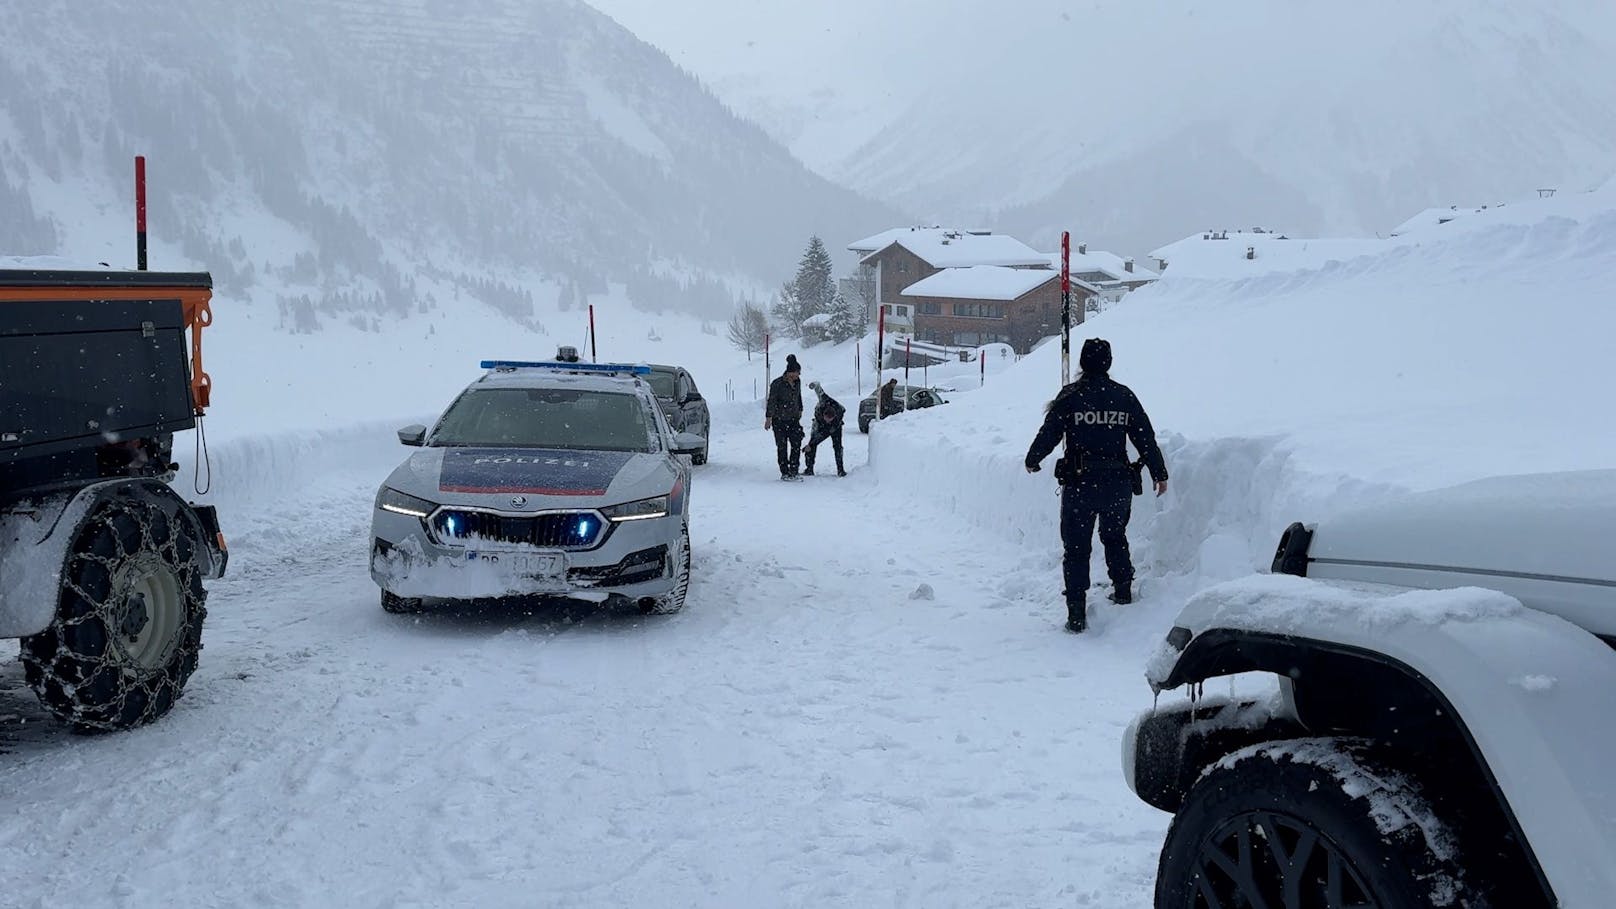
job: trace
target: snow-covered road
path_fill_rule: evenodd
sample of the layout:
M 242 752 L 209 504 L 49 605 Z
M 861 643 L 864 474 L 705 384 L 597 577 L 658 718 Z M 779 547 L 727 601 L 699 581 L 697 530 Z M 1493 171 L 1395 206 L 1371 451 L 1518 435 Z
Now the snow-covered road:
M 174 713 L 157 725 L 121 735 L 78 738 L 41 716 L 13 658 L 0 662 L 0 782 L 7 818 L 0 826 L 0 904 L 26 906 L 1145 906 L 1167 817 L 1135 801 L 1119 776 L 1119 736 L 1132 714 L 1151 703 L 1141 672 L 1143 650 L 1162 633 L 1165 602 L 1098 614 L 1096 633 L 1079 639 L 1061 632 L 1055 540 L 1031 553 L 882 489 L 864 468 L 866 441 L 849 425 L 849 476 L 778 482 L 770 439 L 760 428 L 723 432 L 693 488 L 694 583 L 686 611 L 674 617 L 604 616 L 580 611 L 407 618 L 384 614 L 364 567 L 374 484 L 402 454 L 387 436 L 331 447 L 318 481 L 281 489 L 266 481 L 225 515 L 234 550 L 230 576 L 213 584 L 202 665 Z

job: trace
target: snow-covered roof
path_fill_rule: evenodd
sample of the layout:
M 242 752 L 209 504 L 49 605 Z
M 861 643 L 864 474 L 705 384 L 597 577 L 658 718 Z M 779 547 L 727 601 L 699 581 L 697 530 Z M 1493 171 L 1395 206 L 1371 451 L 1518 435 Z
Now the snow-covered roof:
M 1014 237 L 983 230 L 961 230 L 937 227 L 925 228 L 916 227 L 890 230 L 849 245 L 850 250 L 864 254 L 860 262 L 867 261 L 875 255 L 895 244 L 901 246 L 936 268 L 951 268 L 981 265 L 1010 266 L 1047 265 L 1046 257 Z
M 981 265 L 945 269 L 904 289 L 901 295 L 913 297 L 937 297 L 954 299 L 1015 300 L 1050 281 L 1059 279 L 1058 272 L 1042 269 L 1024 269 L 990 265 Z
M 1269 231 L 1208 231 L 1195 234 L 1157 249 L 1150 254 L 1154 257 L 1167 260 L 1169 274 L 1174 278 L 1190 277 L 1212 279 L 1238 278 L 1277 272 L 1319 268 L 1332 261 L 1345 261 L 1386 250 L 1389 241 L 1372 238 L 1295 238 Z M 1252 250 L 1253 258 L 1247 259 L 1247 248 Z
M 1419 230 L 1429 229 L 1462 217 L 1488 210 L 1488 206 L 1472 207 L 1451 206 L 1446 208 L 1440 207 L 1428 208 L 1405 221 L 1392 230 L 1391 235 L 1396 236 Z
M 1128 271 L 1125 258 L 1109 252 L 1098 250 L 1078 251 L 1081 244 L 1072 246 L 1070 254 L 1070 269 L 1073 276 L 1086 272 L 1102 272 L 1111 276 L 1114 281 L 1133 283 L 1154 281 L 1160 278 L 1160 274 L 1135 262 L 1132 271 Z M 1059 269 L 1061 264 L 1061 253 L 1046 254 L 1046 259 L 1052 268 Z
M 820 313 L 808 317 L 801 322 L 801 326 L 817 326 L 828 325 L 832 320 L 832 316 L 828 313 Z

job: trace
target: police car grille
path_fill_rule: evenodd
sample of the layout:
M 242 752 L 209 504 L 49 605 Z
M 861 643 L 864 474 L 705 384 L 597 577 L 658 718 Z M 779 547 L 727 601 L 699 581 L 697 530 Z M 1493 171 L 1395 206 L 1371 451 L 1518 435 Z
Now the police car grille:
M 472 511 L 444 510 L 434 518 L 434 529 L 441 541 L 473 546 L 478 541 L 511 544 L 524 544 L 542 548 L 587 549 L 599 542 L 606 523 L 594 512 L 564 512 L 527 516 L 509 516 Z

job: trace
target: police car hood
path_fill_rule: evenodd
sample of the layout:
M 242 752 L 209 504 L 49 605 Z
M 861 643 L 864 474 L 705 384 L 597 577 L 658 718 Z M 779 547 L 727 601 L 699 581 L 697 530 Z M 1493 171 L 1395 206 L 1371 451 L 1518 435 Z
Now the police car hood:
M 523 497 L 523 510 L 604 507 L 670 493 L 677 473 L 667 456 L 661 453 L 477 447 L 430 447 L 419 450 L 393 472 L 386 484 L 397 490 L 438 504 L 474 506 L 511 510 L 514 498 Z

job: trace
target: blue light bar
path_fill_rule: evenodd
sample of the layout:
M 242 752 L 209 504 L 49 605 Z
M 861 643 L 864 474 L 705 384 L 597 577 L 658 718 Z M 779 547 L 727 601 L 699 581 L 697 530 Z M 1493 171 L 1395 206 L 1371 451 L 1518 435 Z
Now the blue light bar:
M 548 361 L 488 360 L 481 360 L 480 367 L 484 369 L 513 369 L 524 368 L 545 369 L 578 373 L 649 375 L 652 371 L 648 365 L 579 363 Z

